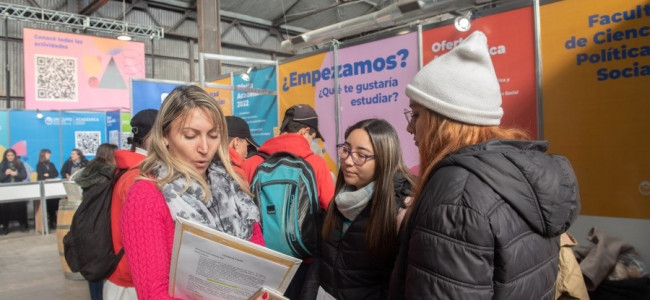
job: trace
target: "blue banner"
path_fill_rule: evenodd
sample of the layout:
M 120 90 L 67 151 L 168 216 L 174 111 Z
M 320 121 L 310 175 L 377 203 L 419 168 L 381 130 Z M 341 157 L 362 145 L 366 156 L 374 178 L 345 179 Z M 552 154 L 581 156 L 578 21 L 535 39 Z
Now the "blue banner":
M 119 143 L 120 117 L 120 111 L 99 112 L 77 111 L 73 112 L 53 111 L 43 111 L 39 117 L 36 111 L 12 111 L 0 113 L 0 155 L 8 148 L 14 149 L 24 163 L 28 174 L 36 171 L 40 151 L 48 148 L 51 152 L 50 160 L 59 171 L 63 164 L 70 156 L 72 149 L 77 148 L 81 150 L 89 161 L 93 158 L 99 145 L 107 142 L 114 143 L 111 139 L 116 138 Z
M 0 156 L 8 147 L 9 149 L 9 122 L 8 120 L 9 116 L 9 112 L 7 111 L 0 111 Z
M 157 82 L 149 80 L 132 80 L 132 97 L 131 110 L 133 115 L 142 110 L 147 109 L 159 109 L 162 102 L 168 94 L 170 92 L 176 87 L 185 83 L 179 82 Z
M 107 139 L 104 139 L 109 143 L 114 144 L 121 148 L 121 119 L 120 121 L 121 116 L 120 111 L 116 110 L 117 111 L 106 111 L 106 123 Z
M 64 160 L 68 158 L 71 150 L 76 148 L 81 150 L 86 158 L 90 159 L 94 157 L 97 149 L 100 144 L 108 141 L 106 127 L 106 117 L 104 112 L 62 112 L 60 122 L 62 129 L 61 143 L 64 155 Z
M 274 128 L 278 123 L 278 105 L 277 96 L 273 95 L 234 91 L 234 103 L 233 114 L 244 119 L 249 125 L 253 139 L 260 145 L 268 139 L 274 136 Z M 269 67 L 267 68 L 254 70 L 247 74 L 242 74 L 234 77 L 233 82 L 236 87 L 247 87 L 271 91 L 277 91 L 277 76 L 275 67 Z
M 59 116 L 59 112 L 51 111 L 46 111 L 42 112 L 42 117 L 38 119 L 36 111 L 11 111 L 9 114 L 9 122 L 11 130 L 10 135 L 10 142 L 7 148 L 13 148 L 21 158 L 27 170 L 28 174 L 35 171 L 41 149 L 49 149 L 51 153 L 50 161 L 54 163 L 59 171 L 61 167 L 63 157 L 67 158 L 69 155 L 69 151 L 62 155 L 60 147 L 60 129 L 58 124 Z

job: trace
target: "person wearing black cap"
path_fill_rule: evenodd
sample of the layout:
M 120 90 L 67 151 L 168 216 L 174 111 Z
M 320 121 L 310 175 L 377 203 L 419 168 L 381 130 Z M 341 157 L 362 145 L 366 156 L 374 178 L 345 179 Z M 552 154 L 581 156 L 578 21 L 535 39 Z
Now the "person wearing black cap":
M 318 118 L 316 113 L 313 108 L 305 104 L 299 104 L 293 106 L 286 110 L 283 121 L 280 128 L 280 135 L 272 138 L 263 143 L 259 148 L 258 152 L 268 155 L 281 151 L 288 152 L 300 157 L 310 164 L 314 172 L 319 203 L 320 207 L 325 211 L 328 207 L 334 195 L 334 183 L 328 167 L 324 159 L 320 156 L 315 154 L 311 149 L 310 144 L 315 138 L 319 138 L 323 139 L 318 129 Z M 305 278 L 311 262 L 311 258 L 305 258 L 284 295 L 291 299 L 298 299 Z M 245 160 L 242 166 L 249 182 L 251 182 L 256 169 L 265 159 L 259 155 L 254 155 Z
M 123 169 L 130 169 L 122 175 L 115 184 L 112 197 L 111 212 L 111 228 L 114 250 L 116 254 L 123 248 L 122 237 L 120 231 L 120 218 L 122 214 L 122 207 L 126 198 L 126 194 L 137 176 L 139 175 L 139 164 L 146 157 L 148 148 L 148 134 L 158 114 L 158 110 L 152 109 L 146 109 L 135 114 L 130 121 L 131 129 L 133 136 L 128 140 L 131 145 L 131 150 L 117 150 L 114 155 L 118 170 Z M 103 292 L 103 300 L 119 299 L 138 300 L 128 263 L 125 256 L 123 256 L 117 266 L 115 270 L 104 283 Z
M 226 116 L 226 120 L 228 131 L 229 146 L 228 147 L 231 164 L 233 168 L 246 182 L 250 183 L 247 179 L 246 174 L 242 168 L 242 165 L 245 159 L 248 155 L 248 150 L 251 146 L 255 149 L 259 148 L 259 146 L 252 138 L 248 124 L 242 118 L 235 116 Z
M 327 164 L 323 158 L 317 155 L 311 150 L 310 144 L 314 138 L 324 139 L 318 129 L 318 117 L 313 109 L 309 105 L 303 104 L 299 104 L 291 107 L 285 112 L 284 118 L 280 128 L 280 135 L 272 138 L 263 143 L 259 148 L 258 151 L 268 155 L 281 151 L 289 152 L 302 158 L 309 163 L 314 170 L 318 193 L 319 203 L 322 209 L 326 210 L 334 194 L 334 184 Z M 252 180 L 255 170 L 264 159 L 261 155 L 254 155 L 245 160 L 242 167 L 249 182 Z

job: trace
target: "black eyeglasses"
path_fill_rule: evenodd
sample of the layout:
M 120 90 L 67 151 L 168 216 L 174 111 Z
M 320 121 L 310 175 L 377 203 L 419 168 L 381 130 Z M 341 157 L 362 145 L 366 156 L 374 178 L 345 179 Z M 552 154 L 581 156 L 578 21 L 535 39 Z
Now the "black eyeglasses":
M 407 121 L 407 124 L 410 126 L 413 119 L 413 112 L 412 110 L 404 109 L 404 115 Z
M 347 145 L 343 144 L 338 144 L 337 147 L 337 151 L 340 158 L 344 160 L 351 156 L 352 158 L 352 162 L 356 165 L 360 166 L 366 163 L 368 159 L 372 159 L 376 156 L 374 155 L 370 155 L 364 154 L 357 152 L 351 150 Z

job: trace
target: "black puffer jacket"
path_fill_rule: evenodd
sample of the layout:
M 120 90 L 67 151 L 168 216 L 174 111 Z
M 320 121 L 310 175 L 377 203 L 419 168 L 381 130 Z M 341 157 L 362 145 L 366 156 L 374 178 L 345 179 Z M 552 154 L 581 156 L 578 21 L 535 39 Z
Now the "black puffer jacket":
M 304 287 L 300 299 L 307 300 L 315 299 L 319 285 L 331 295 L 340 300 L 373 299 L 386 299 L 388 291 L 388 285 L 393 266 L 396 253 L 382 260 L 374 259 L 369 255 L 366 245 L 366 232 L 370 215 L 371 206 L 369 203 L 349 226 L 344 235 L 342 235 L 344 217 L 339 211 L 335 212 L 337 217 L 335 229 L 331 231 L 328 239 L 323 240 L 310 270 Z M 397 206 L 401 206 L 405 198 L 411 195 L 411 184 L 401 175 L 397 174 L 394 179 L 394 189 Z
M 558 267 L 559 235 L 567 230 L 579 212 L 580 203 L 577 182 L 569 162 L 563 157 L 545 154 L 547 142 L 493 140 L 485 143 L 463 148 L 442 160 L 428 179 L 406 227 L 391 281 L 390 299 L 552 299 Z

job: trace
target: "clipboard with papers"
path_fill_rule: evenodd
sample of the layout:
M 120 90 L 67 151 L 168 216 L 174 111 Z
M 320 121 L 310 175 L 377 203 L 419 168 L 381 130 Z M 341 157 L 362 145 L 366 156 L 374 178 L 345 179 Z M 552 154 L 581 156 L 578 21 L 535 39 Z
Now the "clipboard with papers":
M 301 260 L 238 238 L 194 222 L 178 218 L 176 222 L 170 274 L 169 296 L 186 299 L 248 299 L 259 291 L 263 286 L 284 293 L 300 265 Z

